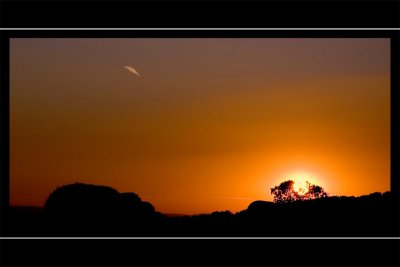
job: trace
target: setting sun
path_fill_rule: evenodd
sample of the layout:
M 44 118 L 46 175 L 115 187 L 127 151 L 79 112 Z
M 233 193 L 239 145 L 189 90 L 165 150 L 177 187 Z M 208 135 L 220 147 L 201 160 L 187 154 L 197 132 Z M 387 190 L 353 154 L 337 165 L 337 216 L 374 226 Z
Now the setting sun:
M 280 179 L 280 181 L 288 180 L 292 180 L 294 182 L 293 187 L 293 189 L 301 195 L 307 194 L 308 190 L 308 183 L 313 184 L 319 185 L 328 190 L 329 192 L 329 182 L 327 178 L 321 173 L 322 171 L 315 170 L 311 168 L 310 170 L 297 170 L 289 172 L 284 173 L 279 175 Z
M 297 180 L 299 181 L 295 181 L 293 185 L 293 188 L 298 194 L 303 195 L 307 193 L 308 191 L 308 186 L 307 181 L 301 180 Z

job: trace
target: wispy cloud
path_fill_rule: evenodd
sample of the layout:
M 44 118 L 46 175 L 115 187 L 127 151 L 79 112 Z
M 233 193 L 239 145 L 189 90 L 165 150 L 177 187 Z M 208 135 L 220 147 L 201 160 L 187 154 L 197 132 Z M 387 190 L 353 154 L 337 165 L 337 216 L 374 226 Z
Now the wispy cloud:
M 124 66 L 124 68 L 125 68 L 132 73 L 138 76 L 140 76 L 140 75 L 133 67 L 129 66 Z

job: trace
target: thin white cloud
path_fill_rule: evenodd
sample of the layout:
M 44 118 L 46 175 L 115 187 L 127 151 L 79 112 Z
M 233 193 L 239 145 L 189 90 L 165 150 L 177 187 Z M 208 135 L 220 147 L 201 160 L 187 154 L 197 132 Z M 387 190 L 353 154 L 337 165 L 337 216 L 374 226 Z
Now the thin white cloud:
M 140 76 L 140 75 L 133 67 L 129 66 L 124 66 L 124 68 L 125 68 L 130 72 L 138 76 Z

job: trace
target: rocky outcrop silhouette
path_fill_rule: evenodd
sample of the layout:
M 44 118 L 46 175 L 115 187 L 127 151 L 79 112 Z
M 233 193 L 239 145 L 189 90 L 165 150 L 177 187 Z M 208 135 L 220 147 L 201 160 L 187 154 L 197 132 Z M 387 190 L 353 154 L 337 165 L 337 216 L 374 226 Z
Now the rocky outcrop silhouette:
M 65 185 L 54 190 L 47 199 L 44 206 L 44 212 L 53 215 L 66 215 L 70 216 L 78 213 L 83 216 L 87 217 L 95 215 L 114 213 L 124 208 L 122 199 L 119 192 L 110 187 L 86 184 L 76 183 L 75 184 Z
M 276 207 L 276 206 L 273 202 L 265 201 L 257 200 L 259 201 L 255 201 L 250 204 L 247 209 L 248 211 L 255 212 L 261 211 L 266 209 L 270 209 Z
M 106 233 L 133 232 L 145 231 L 144 227 L 149 228 L 164 217 L 156 211 L 153 205 L 148 202 L 142 201 L 140 197 L 135 193 L 120 193 L 111 187 L 98 185 L 76 183 L 62 186 L 58 188 L 51 193 L 45 203 L 43 211 L 49 223 L 49 227 L 55 228 L 62 227 L 75 231 L 102 234 Z

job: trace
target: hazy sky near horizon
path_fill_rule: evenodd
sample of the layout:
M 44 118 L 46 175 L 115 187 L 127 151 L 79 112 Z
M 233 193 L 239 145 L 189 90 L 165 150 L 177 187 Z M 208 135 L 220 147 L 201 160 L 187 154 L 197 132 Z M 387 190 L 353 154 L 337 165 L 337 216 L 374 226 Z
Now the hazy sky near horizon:
M 332 39 L 328 38 L 288 39 L 212 39 L 201 38 L 141 39 L 56 39 L 15 39 L 10 40 L 10 201 L 12 205 L 43 205 L 49 193 L 58 186 L 76 182 L 108 185 L 122 192 L 135 192 L 144 200 L 152 203 L 160 212 L 193 214 L 221 210 L 241 211 L 254 200 L 272 200 L 269 189 L 287 179 L 306 179 L 322 186 L 332 195 L 360 195 L 390 190 L 390 40 L 381 38 Z M 141 76 L 130 73 L 124 66 L 133 66 Z

